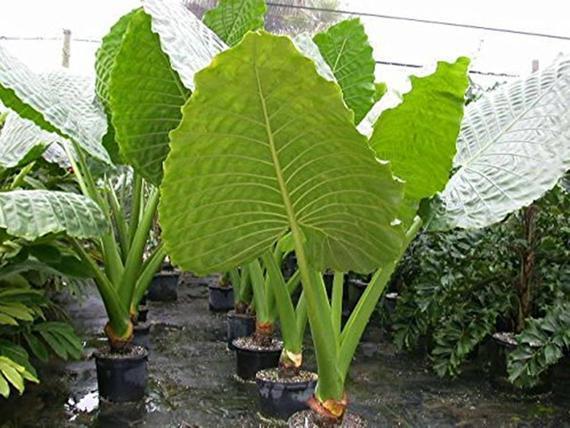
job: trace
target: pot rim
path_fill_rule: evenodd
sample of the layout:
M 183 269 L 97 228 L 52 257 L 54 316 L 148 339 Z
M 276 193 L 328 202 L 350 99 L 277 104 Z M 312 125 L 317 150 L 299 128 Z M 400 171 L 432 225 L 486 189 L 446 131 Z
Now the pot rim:
M 231 341 L 236 351 L 239 351 L 243 353 L 252 354 L 262 354 L 277 353 L 281 353 L 283 348 L 283 341 L 277 340 L 276 341 L 278 348 L 279 349 L 275 349 L 275 347 L 263 349 L 250 349 L 237 345 L 236 342 L 242 338 L 237 338 Z
M 93 352 L 93 356 L 98 360 L 103 361 L 112 361 L 119 362 L 130 361 L 143 360 L 147 359 L 149 354 L 147 350 L 143 347 L 138 345 L 133 345 L 133 348 L 138 348 L 143 351 L 141 355 L 140 353 L 134 354 L 119 354 L 119 356 L 115 355 L 111 357 L 109 357 L 110 352 L 109 352 L 108 348 L 101 348 L 97 349 Z

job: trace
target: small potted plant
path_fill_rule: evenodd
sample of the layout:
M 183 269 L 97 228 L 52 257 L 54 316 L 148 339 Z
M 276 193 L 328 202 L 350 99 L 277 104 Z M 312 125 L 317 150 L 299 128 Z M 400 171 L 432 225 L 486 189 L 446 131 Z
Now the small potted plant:
M 254 333 L 256 321 L 254 310 L 250 304 L 252 296 L 251 285 L 248 270 L 236 268 L 230 271 L 230 276 L 234 285 L 234 309 L 227 312 L 227 340 L 229 349 L 234 350 L 233 344 L 233 340 L 238 338 L 252 335 Z
M 307 309 L 306 300 L 302 292 L 295 305 L 292 297 L 300 284 L 300 275 L 298 271 L 294 272 L 287 281 L 279 268 L 281 260 L 286 259 L 281 248 L 283 244 L 290 241 L 290 236 L 287 236 L 278 243 L 273 251 L 268 251 L 262 258 L 265 267 L 267 283 L 273 291 L 279 316 L 280 327 L 283 340 L 283 346 L 277 367 L 258 371 L 255 378 L 258 388 L 261 412 L 268 417 L 276 417 L 286 420 L 294 413 L 308 408 L 308 400 L 313 395 L 317 380 L 317 374 L 303 369 L 303 355 L 302 351 L 304 334 L 307 321 Z M 342 276 L 338 276 L 332 290 L 342 289 Z
M 163 302 L 167 302 L 176 301 L 178 297 L 178 286 L 180 277 L 180 273 L 177 269 L 173 267 L 169 260 L 165 259 L 164 263 L 161 266 L 161 270 L 155 274 L 147 293 L 147 297 L 150 301 Z
M 209 309 L 214 312 L 226 312 L 234 308 L 234 288 L 231 281 L 230 272 L 226 272 L 221 275 L 217 281 L 208 283 L 208 299 Z
M 233 340 L 232 344 L 236 354 L 236 372 L 239 377 L 245 380 L 255 379 L 256 373 L 260 370 L 277 366 L 282 348 L 282 342 L 275 337 L 275 322 L 277 316 L 273 291 L 266 281 L 260 261 L 256 259 L 246 265 L 252 285 L 253 299 L 256 314 L 255 331 L 251 336 L 241 337 Z

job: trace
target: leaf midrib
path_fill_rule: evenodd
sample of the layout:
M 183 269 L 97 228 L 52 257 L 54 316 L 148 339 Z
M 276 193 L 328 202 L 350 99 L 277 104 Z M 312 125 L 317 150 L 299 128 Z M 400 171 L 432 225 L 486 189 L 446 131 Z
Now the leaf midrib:
M 268 145 L 270 149 L 273 163 L 279 187 L 283 200 L 289 225 L 293 234 L 299 234 L 299 227 L 296 221 L 293 208 L 288 190 L 283 176 L 283 172 L 280 163 L 275 144 L 274 137 L 270 121 L 270 115 L 269 115 L 257 64 L 257 53 L 254 49 L 254 70 L 257 84 L 258 94 L 260 101 L 264 118 L 266 132 L 268 139 Z

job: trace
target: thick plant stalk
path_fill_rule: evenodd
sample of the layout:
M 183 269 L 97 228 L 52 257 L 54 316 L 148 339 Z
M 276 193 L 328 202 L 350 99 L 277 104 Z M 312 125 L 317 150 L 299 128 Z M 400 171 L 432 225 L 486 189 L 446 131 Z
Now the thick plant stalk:
M 272 295 L 266 287 L 266 282 L 259 260 L 256 259 L 248 264 L 248 268 L 251 280 L 253 291 L 253 299 L 255 304 L 256 314 L 256 327 L 254 335 L 254 341 L 261 346 L 270 346 L 273 339 L 275 317 L 271 310 L 270 302 Z
M 167 254 L 162 242 L 155 249 L 148 259 L 145 262 L 142 267 L 141 272 L 137 279 L 130 308 L 131 315 L 138 313 L 138 307 L 155 274 L 160 268 Z
M 130 245 L 126 220 L 124 216 L 124 211 L 120 204 L 116 193 L 110 182 L 107 182 L 109 204 L 114 221 L 114 223 L 117 229 L 118 237 L 120 245 L 121 255 L 124 263 L 126 260 L 126 256 L 128 253 Z
M 69 160 L 73 168 L 83 194 L 93 199 L 101 208 L 107 217 L 110 224 L 112 223 L 109 215 L 110 210 L 104 198 L 99 195 L 95 183 L 88 166 L 81 147 L 72 140 L 74 150 L 77 155 L 77 162 L 69 147 L 64 146 Z M 123 272 L 123 264 L 119 253 L 118 246 L 112 231 L 103 235 L 100 240 L 103 254 L 105 271 L 112 284 L 118 284 Z
M 295 375 L 299 373 L 302 363 L 302 337 L 299 333 L 295 311 L 289 291 L 275 257 L 269 250 L 263 255 L 263 260 L 266 267 L 269 281 L 269 287 L 271 287 L 275 296 L 275 300 L 279 317 L 284 344 L 279 364 L 280 375 L 286 377 Z
M 132 244 L 133 239 L 134 240 L 140 219 L 141 203 L 142 199 L 141 197 L 143 189 L 143 181 L 142 176 L 133 171 L 133 185 L 131 201 L 131 207 L 128 232 L 129 239 L 129 243 Z
M 129 329 L 131 329 L 129 317 L 128 313 L 124 311 L 118 295 L 111 282 L 99 268 L 95 262 L 78 241 L 73 238 L 72 244 L 80 258 L 91 268 L 97 287 L 102 298 L 109 320 L 113 332 L 120 337 L 127 339 L 130 335 Z
M 156 214 L 160 195 L 158 189 L 153 189 L 147 204 L 144 209 L 144 213 L 133 238 L 125 265 L 125 269 L 119 287 L 119 293 L 121 300 L 125 303 L 127 310 L 130 309 L 137 278 L 140 273 L 144 251 L 150 230 L 152 226 L 152 222 Z
M 408 246 L 418 233 L 423 223 L 420 217 L 416 216 L 412 224 L 406 234 L 406 240 L 402 248 L 400 256 L 395 260 L 387 264 L 376 272 L 353 311 L 340 337 L 340 348 L 338 366 L 344 382 L 353 357 L 365 328 L 372 314 L 381 295 L 392 275 L 405 251 Z
M 334 275 L 333 281 L 332 298 L 331 311 L 333 326 L 335 333 L 336 337 L 340 338 L 342 315 L 343 284 L 344 282 L 344 272 L 335 272 Z

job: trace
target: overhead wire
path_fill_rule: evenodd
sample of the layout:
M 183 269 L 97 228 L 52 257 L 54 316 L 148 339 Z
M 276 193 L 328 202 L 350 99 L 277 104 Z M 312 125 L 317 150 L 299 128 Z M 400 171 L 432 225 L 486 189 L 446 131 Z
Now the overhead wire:
M 535 37 L 546 38 L 570 41 L 570 36 L 527 31 L 523 30 L 467 24 L 438 20 L 433 20 L 420 18 L 391 15 L 370 12 L 354 11 L 312 6 L 296 5 L 274 2 L 267 2 L 268 6 L 296 9 L 311 11 L 333 13 L 338 14 L 355 15 L 365 17 L 372 17 L 393 20 L 405 21 L 419 23 L 444 26 L 457 27 L 471 29 L 505 33 Z

